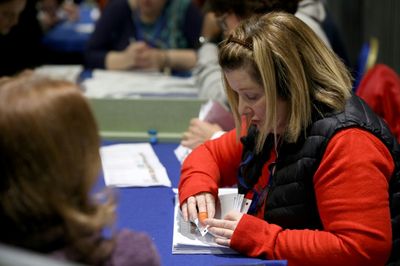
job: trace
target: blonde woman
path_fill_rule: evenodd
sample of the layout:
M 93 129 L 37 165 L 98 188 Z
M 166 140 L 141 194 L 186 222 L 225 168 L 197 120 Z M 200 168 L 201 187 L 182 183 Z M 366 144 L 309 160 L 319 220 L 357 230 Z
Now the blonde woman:
M 180 205 L 185 219 L 190 220 L 197 218 L 197 212 L 208 212 L 208 219 L 203 220 L 216 237 L 216 243 L 230 247 L 245 255 L 270 259 L 286 259 L 290 265 L 384 265 L 388 260 L 392 250 L 393 259 L 397 255 L 392 243 L 392 226 L 398 228 L 396 221 L 391 226 L 391 216 L 398 219 L 399 212 L 390 212 L 389 201 L 393 205 L 395 189 L 399 189 L 400 153 L 398 144 L 383 121 L 373 113 L 361 99 L 351 94 L 351 78 L 344 65 L 305 24 L 291 14 L 271 13 L 260 17 L 256 17 L 241 23 L 219 47 L 219 62 L 223 71 L 227 95 L 236 121 L 236 129 L 215 140 L 209 141 L 195 149 L 183 163 L 179 188 Z M 219 187 L 237 185 L 240 193 L 252 200 L 249 211 L 245 214 L 232 211 L 222 219 L 214 219 L 216 194 Z
M 90 192 L 98 177 L 100 168 L 99 146 L 100 142 L 95 121 L 87 101 L 75 85 L 65 81 L 57 81 L 35 75 L 30 72 L 25 72 L 15 77 L 0 79 L 0 224 L 0 242 L 44 253 L 57 258 L 93 265 L 159 265 L 160 261 L 154 246 L 147 234 L 123 230 L 109 239 L 101 235 L 104 229 L 112 226 L 115 214 L 115 201 L 112 196 L 105 193 L 100 197 L 90 196 Z

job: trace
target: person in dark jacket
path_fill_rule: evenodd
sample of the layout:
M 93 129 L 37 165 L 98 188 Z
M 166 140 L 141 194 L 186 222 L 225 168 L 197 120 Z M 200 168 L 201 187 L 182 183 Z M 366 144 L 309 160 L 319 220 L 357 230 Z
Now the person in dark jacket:
M 37 17 L 36 4 L 37 1 L 33 0 L 0 0 L 0 76 L 8 75 L 12 75 L 28 68 L 33 68 L 42 64 L 44 51 L 41 41 L 43 34 Z
M 85 55 L 85 68 L 93 69 L 97 68 L 115 70 L 150 69 L 155 70 L 169 68 L 173 70 L 189 71 L 195 64 L 197 59 L 195 49 L 198 44 L 202 21 L 201 11 L 189 0 L 153 0 L 149 1 L 137 0 L 115 0 L 108 3 L 103 12 L 88 43 Z
M 198 147 L 187 157 L 182 167 L 179 187 L 179 198 L 184 219 L 194 221 L 198 218 L 198 214 L 207 212 L 208 218 L 202 221 L 214 235 L 216 243 L 227 246 L 245 255 L 267 259 L 286 259 L 290 265 L 382 265 L 398 256 L 397 249 L 391 244 L 398 242 L 399 236 L 391 233 L 398 232 L 400 213 L 395 206 L 399 206 L 400 160 L 400 151 L 398 143 L 383 120 L 370 109 L 365 102 L 351 92 L 352 84 L 349 72 L 340 59 L 299 19 L 288 13 L 273 12 L 259 17 L 254 17 L 241 23 L 219 46 L 219 63 L 223 71 L 228 100 L 235 118 L 236 128 L 217 139 L 208 141 Z M 250 207 L 247 213 L 232 211 L 221 219 L 214 219 L 218 187 L 238 185 L 238 192 L 251 201 Z

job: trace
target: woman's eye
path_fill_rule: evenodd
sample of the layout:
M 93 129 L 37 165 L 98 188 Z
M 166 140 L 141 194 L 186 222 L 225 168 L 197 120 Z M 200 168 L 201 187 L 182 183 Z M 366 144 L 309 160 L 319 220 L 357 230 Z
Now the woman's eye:
M 258 95 L 254 94 L 246 94 L 246 98 L 249 100 L 254 100 L 258 99 Z

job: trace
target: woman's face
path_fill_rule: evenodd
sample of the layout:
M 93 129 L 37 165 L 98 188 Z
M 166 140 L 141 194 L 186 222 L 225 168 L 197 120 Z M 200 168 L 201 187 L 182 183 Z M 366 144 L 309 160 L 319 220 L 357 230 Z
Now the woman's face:
M 265 122 L 266 108 L 267 110 L 264 88 L 252 78 L 248 71 L 242 69 L 223 71 L 230 87 L 238 96 L 238 111 L 241 116 L 246 116 L 246 118 L 259 128 L 263 128 Z M 277 133 L 281 133 L 285 130 L 287 118 L 287 105 L 286 101 L 278 100 L 277 107 L 277 114 L 278 118 Z M 271 128 L 269 133 L 273 131 Z
M 20 14 L 23 10 L 24 9 L 26 4 L 26 0 L 13 0 L 0 4 L 0 34 L 6 35 L 10 32 L 11 28 L 17 24 L 19 19 Z

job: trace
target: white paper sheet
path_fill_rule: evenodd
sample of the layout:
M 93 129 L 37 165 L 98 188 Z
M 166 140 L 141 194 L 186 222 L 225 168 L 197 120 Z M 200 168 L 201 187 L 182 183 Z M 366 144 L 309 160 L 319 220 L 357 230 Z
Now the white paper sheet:
M 140 187 L 157 186 L 164 186 L 171 187 L 171 182 L 164 167 L 159 160 L 153 149 L 149 143 L 135 143 L 131 144 L 119 144 L 101 147 L 100 151 L 105 182 L 107 186 L 116 186 L 121 187 L 136 186 Z
M 165 75 L 158 72 L 138 71 L 113 71 L 95 70 L 93 73 L 92 78 L 85 80 L 82 84 L 86 96 L 90 98 L 144 98 L 159 97 L 188 98 L 198 98 L 198 90 L 195 86 L 193 77 L 185 78 L 177 77 Z
M 73 82 L 77 82 L 78 77 L 83 70 L 83 67 L 80 65 L 44 65 L 39 67 L 34 70 L 37 73 L 48 76 L 52 78 L 57 79 L 67 80 Z

